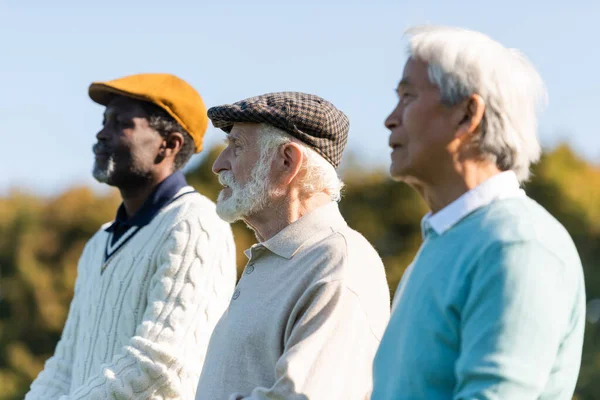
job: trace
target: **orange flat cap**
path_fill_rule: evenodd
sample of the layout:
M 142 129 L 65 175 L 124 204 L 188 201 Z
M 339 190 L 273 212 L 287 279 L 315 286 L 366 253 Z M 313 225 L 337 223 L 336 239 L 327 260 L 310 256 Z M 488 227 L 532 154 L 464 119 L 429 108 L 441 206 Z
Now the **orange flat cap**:
M 148 73 L 128 76 L 105 82 L 93 82 L 89 88 L 89 96 L 94 102 L 106 106 L 115 95 L 119 95 L 152 103 L 162 108 L 181 125 L 194 140 L 196 153 L 202 151 L 203 138 L 207 128 L 208 122 L 206 107 L 199 93 L 185 81 L 171 74 L 159 73 Z

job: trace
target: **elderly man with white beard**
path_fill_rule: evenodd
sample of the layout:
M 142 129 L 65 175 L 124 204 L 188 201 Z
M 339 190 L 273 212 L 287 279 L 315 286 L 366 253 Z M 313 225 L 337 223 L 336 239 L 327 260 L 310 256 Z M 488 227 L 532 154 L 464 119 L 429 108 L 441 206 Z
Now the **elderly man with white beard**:
M 389 317 L 389 291 L 381 258 L 365 238 L 348 226 L 337 208 L 342 184 L 336 172 L 346 143 L 349 126 L 348 118 L 330 103 L 314 95 L 292 92 L 272 93 L 209 109 L 208 114 L 214 125 L 228 133 L 228 145 L 214 163 L 213 170 L 225 187 L 218 197 L 217 213 L 228 222 L 242 220 L 254 231 L 259 242 L 245 252 L 248 262 L 227 310 L 213 332 L 197 391 L 196 400 L 283 399 L 364 399 L 372 385 L 371 363 Z

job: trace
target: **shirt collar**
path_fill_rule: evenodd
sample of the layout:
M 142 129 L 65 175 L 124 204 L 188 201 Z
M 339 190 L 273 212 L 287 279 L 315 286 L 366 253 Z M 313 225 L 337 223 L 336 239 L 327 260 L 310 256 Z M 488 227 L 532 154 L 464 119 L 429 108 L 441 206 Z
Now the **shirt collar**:
M 468 215 L 477 209 L 488 205 L 498 199 L 524 196 L 525 192 L 520 187 L 516 174 L 512 171 L 505 171 L 493 176 L 474 188 L 464 194 L 447 206 L 433 215 L 429 212 L 423 219 L 421 223 L 421 227 L 424 238 L 430 228 L 439 235 L 447 231 Z
M 318 234 L 328 230 L 337 230 L 347 225 L 339 210 L 338 204 L 334 201 L 324 206 L 317 208 L 283 229 L 274 236 L 268 240 L 255 245 L 244 252 L 250 260 L 257 249 L 263 247 L 280 256 L 287 259 L 291 259 L 303 245 Z
M 184 175 L 181 171 L 177 171 L 168 177 L 159 184 L 145 201 L 140 209 L 129 219 L 124 206 L 122 203 L 117 212 L 115 220 L 105 231 L 112 232 L 117 225 L 125 225 L 131 227 L 136 226 L 141 227 L 147 225 L 151 221 L 161 208 L 165 205 L 179 192 L 185 187 L 188 186 Z

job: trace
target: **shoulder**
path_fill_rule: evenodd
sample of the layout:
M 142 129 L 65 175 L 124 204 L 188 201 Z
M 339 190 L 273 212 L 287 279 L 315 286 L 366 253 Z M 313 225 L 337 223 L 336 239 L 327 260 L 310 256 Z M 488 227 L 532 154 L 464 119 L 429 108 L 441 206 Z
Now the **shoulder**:
M 80 258 L 80 262 L 85 261 L 86 257 L 90 256 L 95 253 L 99 251 L 104 252 L 108 235 L 106 230 L 112 223 L 112 221 L 103 224 L 92 236 L 86 243 L 84 247 Z
M 375 332 L 382 332 L 389 316 L 390 300 L 389 289 L 382 260 L 372 245 L 360 233 L 347 226 L 336 228 L 332 228 L 328 235 L 305 249 L 305 257 L 312 258 L 318 262 L 311 263 L 316 267 L 313 271 L 316 275 L 315 280 L 321 284 L 325 284 L 343 288 L 355 297 L 369 320 Z
M 345 258 L 343 266 L 343 278 L 347 280 L 354 277 L 380 272 L 384 271 L 384 266 L 381 258 L 376 250 L 373 246 L 362 234 L 348 226 L 344 226 L 334 231 L 327 244 L 332 251 L 343 252 Z
M 387 281 L 384 265 L 382 260 L 376 249 L 373 246 L 362 234 L 348 226 L 346 226 L 336 232 L 336 236 L 346 244 L 346 260 L 342 274 L 343 281 L 348 289 L 356 294 L 363 306 L 367 310 L 377 310 L 377 315 L 381 311 L 386 310 L 389 314 L 390 302 L 389 287 Z
M 527 248 L 537 252 L 544 252 L 566 264 L 579 263 L 579 258 L 573 240 L 563 225 L 538 203 L 527 197 L 499 200 L 477 212 L 472 217 L 468 218 L 465 227 L 470 232 L 472 227 L 477 233 L 480 249 L 493 248 L 520 249 Z
M 217 216 L 215 203 L 197 192 L 193 191 L 175 197 L 174 201 L 163 208 L 148 227 L 145 233 L 147 240 L 146 244 L 151 243 L 155 251 L 153 261 L 167 270 L 172 274 L 191 263 L 200 263 L 206 266 L 201 268 L 197 265 L 189 270 L 190 280 L 195 282 L 205 271 L 225 271 L 227 277 L 235 275 L 235 246 L 230 225 Z
M 218 216 L 216 214 L 216 206 L 212 201 L 203 195 L 191 189 L 175 196 L 173 200 L 162 209 L 160 213 L 173 219 L 181 219 L 190 218 L 195 216 L 206 217 Z
M 337 280 L 344 279 L 354 268 L 360 268 L 366 264 L 383 268 L 383 263 L 377 252 L 369 242 L 360 234 L 347 226 L 338 228 L 331 228 L 317 237 L 312 239 L 313 243 L 306 246 L 302 249 L 303 257 L 315 258 L 322 262 L 327 264 L 332 268 L 331 273 L 336 274 L 331 278 Z
M 174 200 L 163 209 L 156 218 L 156 222 L 161 225 L 164 229 L 171 230 L 182 230 L 193 228 L 198 228 L 210 237 L 216 235 L 220 236 L 227 235 L 233 241 L 230 225 L 218 216 L 215 203 L 203 195 L 193 190 L 190 190 L 176 195 Z
M 307 247 L 309 251 L 330 253 L 344 258 L 348 261 L 353 262 L 357 258 L 365 258 L 377 262 L 382 262 L 377 252 L 368 240 L 364 236 L 347 225 L 331 227 L 320 236 L 313 239 L 311 245 Z
M 497 284 L 502 285 L 510 283 L 528 282 L 533 279 L 539 286 L 559 281 L 564 293 L 576 294 L 583 286 L 583 268 L 576 248 L 568 232 L 551 214 L 535 201 L 527 197 L 522 197 L 497 201 L 470 216 L 462 227 L 461 240 L 465 247 L 466 252 L 457 258 L 470 265 L 467 269 L 476 275 L 496 276 Z

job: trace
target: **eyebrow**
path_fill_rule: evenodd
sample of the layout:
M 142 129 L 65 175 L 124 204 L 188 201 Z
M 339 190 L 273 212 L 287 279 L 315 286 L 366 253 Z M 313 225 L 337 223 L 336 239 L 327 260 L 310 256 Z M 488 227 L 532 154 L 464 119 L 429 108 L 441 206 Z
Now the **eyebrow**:
M 237 136 L 233 136 L 229 134 L 227 134 L 224 140 L 224 144 L 228 146 L 237 143 L 235 142 L 239 142 L 239 140 Z
M 103 116 L 103 118 L 106 120 L 110 118 L 112 116 L 116 115 L 117 113 L 114 109 L 110 109 L 108 108 L 104 111 Z
M 408 87 L 406 86 L 410 86 L 410 80 L 409 82 L 408 78 L 403 78 L 399 83 L 397 87 L 397 91 L 398 90 Z
M 227 140 L 230 141 L 234 141 L 245 142 L 245 139 L 243 134 L 235 132 L 237 133 L 233 134 L 231 133 L 227 134 Z

